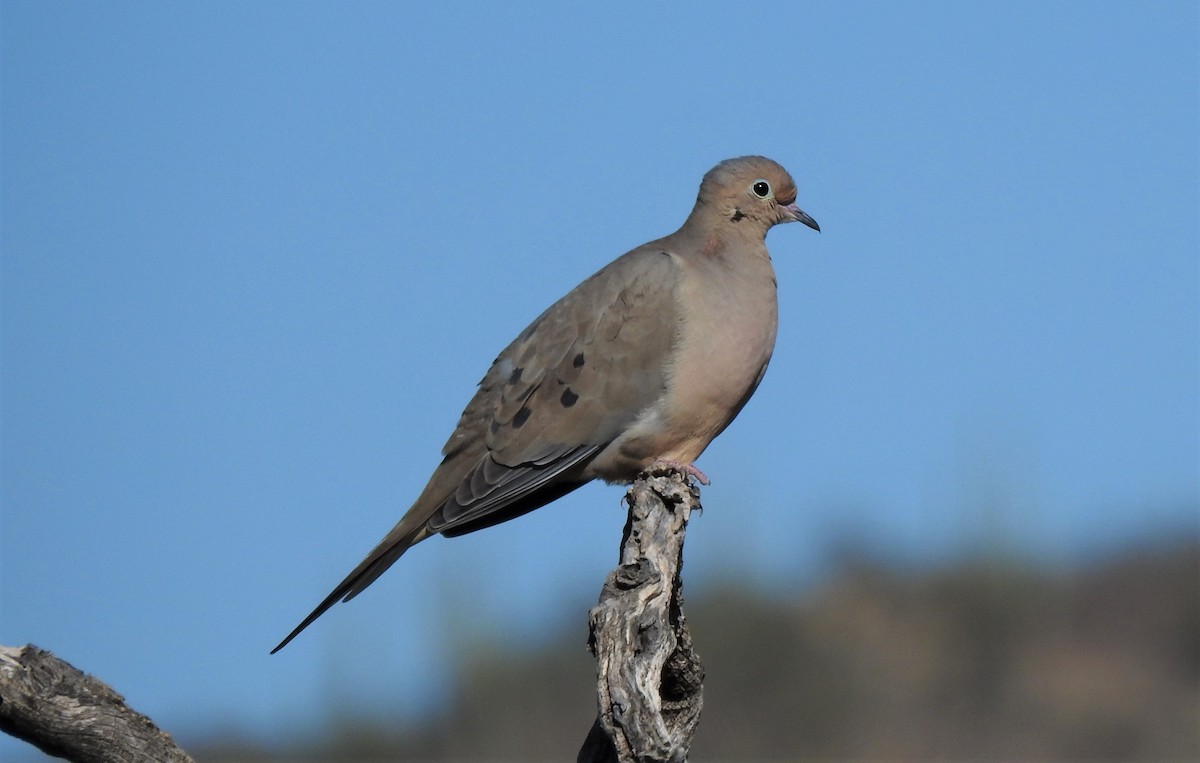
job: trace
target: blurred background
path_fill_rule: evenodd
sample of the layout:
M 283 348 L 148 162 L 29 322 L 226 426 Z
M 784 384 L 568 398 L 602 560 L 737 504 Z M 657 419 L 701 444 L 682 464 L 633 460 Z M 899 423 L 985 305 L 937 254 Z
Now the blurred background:
M 707 668 L 706 706 L 693 751 L 695 760 L 1164 760 L 1200 758 L 1200 11 L 1195 3 L 789 3 L 577 7 L 367 3 L 82 4 L 9 0 L 0 5 L 1 392 L 0 644 L 36 643 L 109 683 L 201 760 L 573 759 L 596 713 L 585 617 L 618 553 L 621 488 L 592 485 L 532 515 L 473 536 L 422 543 L 354 603 L 337 606 L 277 656 L 267 653 L 376 543 L 420 490 L 473 387 L 497 352 L 548 304 L 615 256 L 682 223 L 704 171 L 726 157 L 761 152 L 789 167 L 822 234 L 792 225 L 769 234 L 782 303 L 776 357 L 756 397 L 698 463 L 714 480 L 689 531 L 684 576 L 694 639 Z M 1 737 L 0 760 L 42 761 L 26 744 Z

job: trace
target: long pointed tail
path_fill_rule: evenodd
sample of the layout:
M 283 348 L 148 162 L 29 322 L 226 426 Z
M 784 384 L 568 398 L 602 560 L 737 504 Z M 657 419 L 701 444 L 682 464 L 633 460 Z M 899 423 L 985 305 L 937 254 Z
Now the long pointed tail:
M 401 529 L 399 526 L 391 533 L 293 630 L 270 652 L 274 654 L 284 647 L 307 627 L 339 601 L 349 601 L 373 582 L 394 563 L 413 545 L 426 537 L 424 527 L 401 535 L 395 532 Z

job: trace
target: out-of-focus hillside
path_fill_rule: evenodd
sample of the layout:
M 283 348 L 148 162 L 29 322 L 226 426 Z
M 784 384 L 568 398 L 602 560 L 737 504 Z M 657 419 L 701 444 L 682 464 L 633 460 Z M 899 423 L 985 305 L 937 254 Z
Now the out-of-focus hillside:
M 1200 545 L 1190 539 L 1120 553 L 1081 570 L 1055 571 L 993 559 L 934 570 L 902 571 L 868 561 L 850 562 L 828 582 L 793 598 L 768 598 L 732 588 L 686 601 L 695 641 L 707 668 L 705 711 L 693 750 L 693 760 L 1200 760 Z M 394 731 L 375 721 L 342 720 L 340 731 L 318 750 L 195 750 L 200 761 L 269 760 L 572 760 L 593 718 L 592 662 L 584 647 L 583 615 L 577 637 L 533 655 L 494 653 L 474 656 L 453 707 L 427 726 Z
M 1132 555 L 1084 572 L 1056 577 L 998 562 L 967 566 L 921 575 L 900 575 L 869 566 L 856 567 L 803 601 L 787 606 L 744 602 L 732 591 L 695 609 L 695 627 L 712 633 L 705 655 L 709 666 L 705 714 L 695 749 L 698 757 L 843 760 L 874 759 L 1141 760 L 1200 759 L 1200 553 L 1194 548 Z

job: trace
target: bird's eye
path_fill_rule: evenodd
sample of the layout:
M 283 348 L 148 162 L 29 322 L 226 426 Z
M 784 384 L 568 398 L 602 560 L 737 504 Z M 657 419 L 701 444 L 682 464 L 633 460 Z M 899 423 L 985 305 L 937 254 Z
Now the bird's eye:
M 769 183 L 764 180 L 760 179 L 753 182 L 751 189 L 754 194 L 760 198 L 767 198 L 771 193 L 771 188 Z

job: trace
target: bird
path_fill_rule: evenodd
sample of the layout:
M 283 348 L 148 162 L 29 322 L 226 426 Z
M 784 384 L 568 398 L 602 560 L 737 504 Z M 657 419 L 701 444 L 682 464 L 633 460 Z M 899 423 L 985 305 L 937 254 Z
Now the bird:
M 352 572 L 270 653 L 278 652 L 338 601 L 349 601 L 370 585 L 413 545 L 435 534 L 453 538 L 507 521 L 545 505 L 596 479 L 626 484 L 654 464 L 676 467 L 705 485 L 708 477 L 693 464 L 710 442 L 728 426 L 761 382 L 774 348 L 777 325 L 776 277 L 765 243 L 766 233 L 776 224 L 799 222 L 819 232 L 819 224 L 796 204 L 797 188 L 784 167 L 763 156 L 745 156 L 722 161 L 703 176 L 693 209 L 677 232 L 630 250 L 593 274 L 535 318 L 493 361 L 442 450 L 443 459 L 409 510 Z

